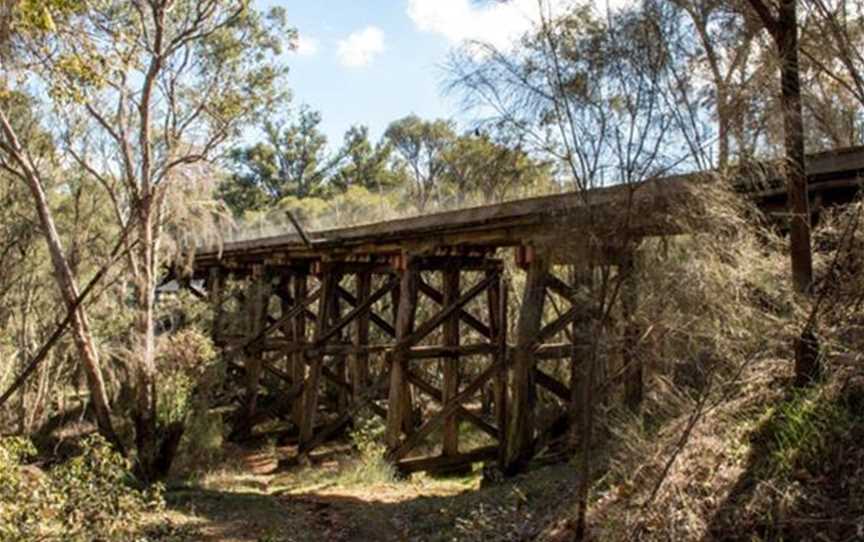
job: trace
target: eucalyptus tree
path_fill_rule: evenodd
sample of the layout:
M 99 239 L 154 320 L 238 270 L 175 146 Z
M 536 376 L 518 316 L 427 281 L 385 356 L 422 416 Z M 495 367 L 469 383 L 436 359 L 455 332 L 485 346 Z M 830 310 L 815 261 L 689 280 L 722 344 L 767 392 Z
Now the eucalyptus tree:
M 266 14 L 254 8 L 251 1 L 205 0 L 97 0 L 76 9 L 45 39 L 28 42 L 29 76 L 36 77 L 55 106 L 44 122 L 57 126 L 64 154 L 100 184 L 110 197 L 118 227 L 134 231 L 137 243 L 128 253 L 129 280 L 133 290 L 134 331 L 131 340 L 135 396 L 134 414 L 139 472 L 148 479 L 165 473 L 183 426 L 160 427 L 157 420 L 157 377 L 154 318 L 155 289 L 163 259 L 161 252 L 165 223 L 171 220 L 168 203 L 173 193 L 202 173 L 201 165 L 217 157 L 229 141 L 241 135 L 242 130 L 285 97 L 281 80 L 286 70 L 278 58 L 284 48 L 292 46 L 293 31 L 287 28 L 284 11 L 275 9 Z
M 759 25 L 742 8 L 741 2 L 725 0 L 675 0 L 674 4 L 685 13 L 690 22 L 685 31 L 691 32 L 695 44 L 686 54 L 693 61 L 691 66 L 705 73 L 705 79 L 710 81 L 709 99 L 713 104 L 717 130 L 718 151 L 717 164 L 721 169 L 727 166 L 734 153 L 739 158 L 755 155 L 755 147 L 762 123 L 757 117 L 759 108 L 753 106 L 754 93 L 762 91 L 764 80 L 760 73 L 766 69 L 763 63 L 757 62 L 761 48 L 758 38 Z M 766 100 L 770 102 L 770 98 L 760 94 L 756 101 L 763 104 Z
M 864 6 L 859 2 L 847 0 L 809 0 L 804 3 L 805 12 L 801 18 L 801 43 L 803 104 L 806 123 L 810 122 L 806 131 L 807 143 L 818 148 L 857 145 L 864 141 L 864 55 L 861 50 L 864 37 Z
M 553 190 L 551 164 L 547 161 L 538 160 L 521 148 L 519 144 L 506 141 L 497 141 L 490 135 L 479 130 L 474 130 L 459 136 L 444 148 L 443 157 L 446 168 L 445 180 L 443 184 L 448 201 L 459 206 L 471 200 L 481 203 L 495 203 L 519 197 L 525 197 Z
M 448 170 L 444 155 L 446 149 L 456 137 L 452 123 L 443 120 L 425 121 L 414 115 L 391 122 L 383 136 L 393 150 L 393 162 L 392 166 L 397 173 L 405 176 L 408 180 L 409 196 L 419 211 L 424 213 L 432 203 L 442 203 L 441 185 Z
M 393 145 L 384 138 L 375 145 L 369 140 L 369 127 L 357 125 L 350 128 L 345 134 L 343 144 L 337 155 L 338 159 L 338 166 L 329 183 L 332 189 L 343 192 L 353 186 L 358 186 L 373 192 L 381 193 L 395 189 L 404 179 L 398 175 L 389 167 L 393 151 Z
M 261 126 L 263 140 L 252 145 L 233 149 L 230 153 L 231 168 L 235 171 L 220 187 L 221 194 L 238 217 L 246 210 L 261 210 L 277 203 L 285 197 L 292 196 L 300 199 L 321 196 L 327 189 L 326 185 L 336 161 L 328 155 L 326 136 L 320 130 L 321 116 L 319 112 L 303 107 L 295 117 L 277 121 L 266 119 Z
M 73 0 L 49 0 L 42 2 L 31 0 L 9 0 L 3 3 L 0 21 L 2 56 L 2 74 L 0 84 L 0 168 L 27 186 L 50 256 L 54 278 L 66 307 L 71 313 L 71 330 L 81 363 L 86 373 L 90 397 L 99 429 L 108 440 L 120 446 L 111 418 L 111 409 L 99 356 L 85 309 L 77 303 L 79 291 L 75 275 L 66 254 L 47 191 L 54 181 L 52 175 L 59 170 L 57 161 L 46 160 L 46 155 L 56 159 L 56 154 L 44 152 L 46 145 L 50 145 L 50 134 L 40 123 L 40 119 L 33 114 L 36 104 L 29 96 L 29 68 L 33 59 L 29 52 L 33 44 L 50 42 L 58 37 L 58 29 L 67 23 L 70 17 L 84 9 L 84 3 Z

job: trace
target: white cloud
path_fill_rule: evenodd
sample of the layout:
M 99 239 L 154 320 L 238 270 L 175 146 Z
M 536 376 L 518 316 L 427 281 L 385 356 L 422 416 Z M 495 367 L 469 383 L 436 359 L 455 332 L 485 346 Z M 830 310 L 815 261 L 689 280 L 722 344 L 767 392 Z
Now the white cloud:
M 319 44 L 318 39 L 302 34 L 298 36 L 294 53 L 300 56 L 313 56 L 317 54 L 319 50 Z
M 473 0 L 409 0 L 407 13 L 419 30 L 440 34 L 456 46 L 467 40 L 475 40 L 489 43 L 500 49 L 507 49 L 523 35 L 534 28 L 541 18 L 537 0 L 511 0 L 504 2 L 489 0 L 485 2 L 477 2 Z M 545 7 L 551 15 L 562 13 L 573 4 L 572 0 L 546 0 Z M 633 0 L 608 0 L 598 3 L 597 9 L 605 9 L 606 4 L 614 9 Z
M 452 43 L 459 44 L 467 40 L 477 40 L 487 42 L 500 48 L 505 48 L 531 28 L 537 9 L 536 0 L 514 0 L 502 3 L 494 2 L 479 5 L 471 0 L 409 0 L 408 14 L 419 30 L 440 34 Z
M 368 66 L 374 59 L 374 58 L 385 50 L 383 31 L 373 25 L 366 28 L 353 33 L 338 42 L 337 49 L 338 55 L 341 62 L 344 66 L 355 68 Z

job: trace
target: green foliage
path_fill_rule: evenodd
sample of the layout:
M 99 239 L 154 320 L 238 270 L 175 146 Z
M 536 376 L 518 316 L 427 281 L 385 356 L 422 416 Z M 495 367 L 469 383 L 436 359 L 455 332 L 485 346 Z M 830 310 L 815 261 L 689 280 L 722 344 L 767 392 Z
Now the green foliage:
M 447 163 L 444 156 L 445 149 L 456 137 L 453 124 L 444 120 L 425 121 L 413 115 L 392 122 L 386 131 L 384 137 L 394 149 L 394 168 L 410 181 L 410 197 L 421 211 L 434 202 L 440 203 L 439 187 L 447 170 Z
M 99 539 L 117 540 L 134 538 L 140 531 L 146 514 L 163 510 L 162 487 L 154 486 L 145 491 L 135 489 L 128 462 L 108 445 L 100 436 L 85 438 L 79 455 L 45 473 L 34 467 L 26 466 L 24 462 L 36 452 L 29 442 L 19 439 L 3 439 L 0 443 L 0 540 L 11 542 L 55 538 L 81 542 Z
M 165 337 L 160 343 L 157 359 L 162 377 L 158 390 L 158 419 L 163 426 L 185 421 L 194 406 L 195 395 L 199 387 L 208 388 L 213 384 L 214 372 L 219 370 L 213 363 L 216 359 L 216 352 L 211 339 L 198 330 L 189 328 Z
M 219 389 L 224 379 L 225 366 L 217 357 L 215 348 L 209 336 L 195 328 L 186 328 L 173 334 L 163 337 L 159 344 L 158 359 L 162 378 L 157 389 L 158 397 L 157 413 L 160 426 L 166 427 L 176 423 L 183 423 L 185 427 L 173 468 L 176 473 L 195 474 L 208 467 L 221 457 L 224 427 L 221 414 L 210 409 L 213 396 Z
M 370 412 L 366 411 L 361 413 L 355 419 L 355 427 L 350 434 L 351 440 L 358 453 L 358 457 L 355 463 L 340 476 L 340 482 L 349 485 L 368 485 L 392 483 L 397 478 L 394 468 L 390 462 L 385 460 L 386 447 L 383 443 L 383 436 L 386 429 L 381 419 Z
M 80 0 L 17 0 L 13 5 L 15 20 L 14 24 L 19 31 L 38 33 L 50 33 L 56 31 L 58 20 L 62 20 L 65 16 L 83 8 L 84 2 Z
M 849 432 L 855 421 L 861 414 L 850 411 L 845 404 L 825 396 L 825 388 L 814 388 L 807 390 L 797 390 L 789 398 L 767 412 L 768 418 L 757 433 L 757 445 L 760 452 L 762 476 L 791 475 L 799 468 L 818 473 L 820 464 L 827 458 L 829 450 Z
M 235 149 L 231 154 L 235 172 L 220 188 L 221 195 L 232 210 L 239 216 L 248 210 L 259 210 L 286 197 L 308 198 L 322 195 L 325 190 L 325 184 L 332 165 L 326 154 L 327 139 L 320 130 L 321 115 L 303 107 L 296 119 L 286 124 L 264 123 L 263 129 L 265 140 L 250 147 Z
M 386 190 L 391 190 L 399 185 L 402 179 L 389 166 L 393 147 L 386 141 L 382 141 L 373 146 L 369 139 L 368 127 L 362 126 L 353 126 L 345 134 L 343 146 L 339 153 L 339 168 L 330 180 L 332 190 L 343 192 L 353 187 L 361 187 L 371 191 L 380 193 Z

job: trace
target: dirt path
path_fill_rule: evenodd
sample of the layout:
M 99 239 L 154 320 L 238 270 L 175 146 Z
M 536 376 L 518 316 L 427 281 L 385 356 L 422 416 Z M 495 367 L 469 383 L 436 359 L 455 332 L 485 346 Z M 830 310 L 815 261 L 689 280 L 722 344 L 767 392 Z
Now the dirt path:
M 535 534 L 569 500 L 575 485 L 575 469 L 566 465 L 543 468 L 508 482 L 481 489 L 478 472 L 462 478 L 438 479 L 418 476 L 402 482 L 369 482 L 353 479 L 347 482 L 342 466 L 310 467 L 269 475 L 252 476 L 223 473 L 218 479 L 208 480 L 200 486 L 169 491 L 169 513 L 167 517 L 178 539 L 239 542 L 326 541 L 353 541 L 524 540 Z

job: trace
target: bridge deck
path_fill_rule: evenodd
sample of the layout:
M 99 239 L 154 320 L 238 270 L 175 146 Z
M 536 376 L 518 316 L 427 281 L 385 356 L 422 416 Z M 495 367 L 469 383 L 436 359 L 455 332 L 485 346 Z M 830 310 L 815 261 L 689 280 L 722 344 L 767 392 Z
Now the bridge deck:
M 651 235 L 667 231 L 671 224 L 669 213 L 674 202 L 685 202 L 692 186 L 709 177 L 710 173 L 700 172 L 654 180 L 631 186 L 620 185 L 593 190 L 586 194 L 570 193 L 551 195 L 348 227 L 308 233 L 312 246 L 306 246 L 295 232 L 249 240 L 229 242 L 220 247 L 201 250 L 196 254 L 195 268 L 203 269 L 226 262 L 235 264 L 274 263 L 280 259 L 313 259 L 340 255 L 397 253 L 407 248 L 461 247 L 492 248 L 518 245 L 533 237 L 554 234 L 554 226 L 565 221 L 571 227 L 590 216 L 592 221 L 606 225 L 610 231 L 620 232 L 622 225 L 613 218 L 621 213 L 622 207 L 632 203 L 635 212 L 629 213 L 627 228 L 639 235 Z M 852 147 L 808 156 L 808 173 L 811 195 L 826 203 L 846 201 L 855 193 L 864 170 L 864 147 Z M 766 212 L 783 212 L 785 208 L 785 189 L 781 177 L 764 166 L 756 166 L 739 175 L 738 189 L 752 196 Z

